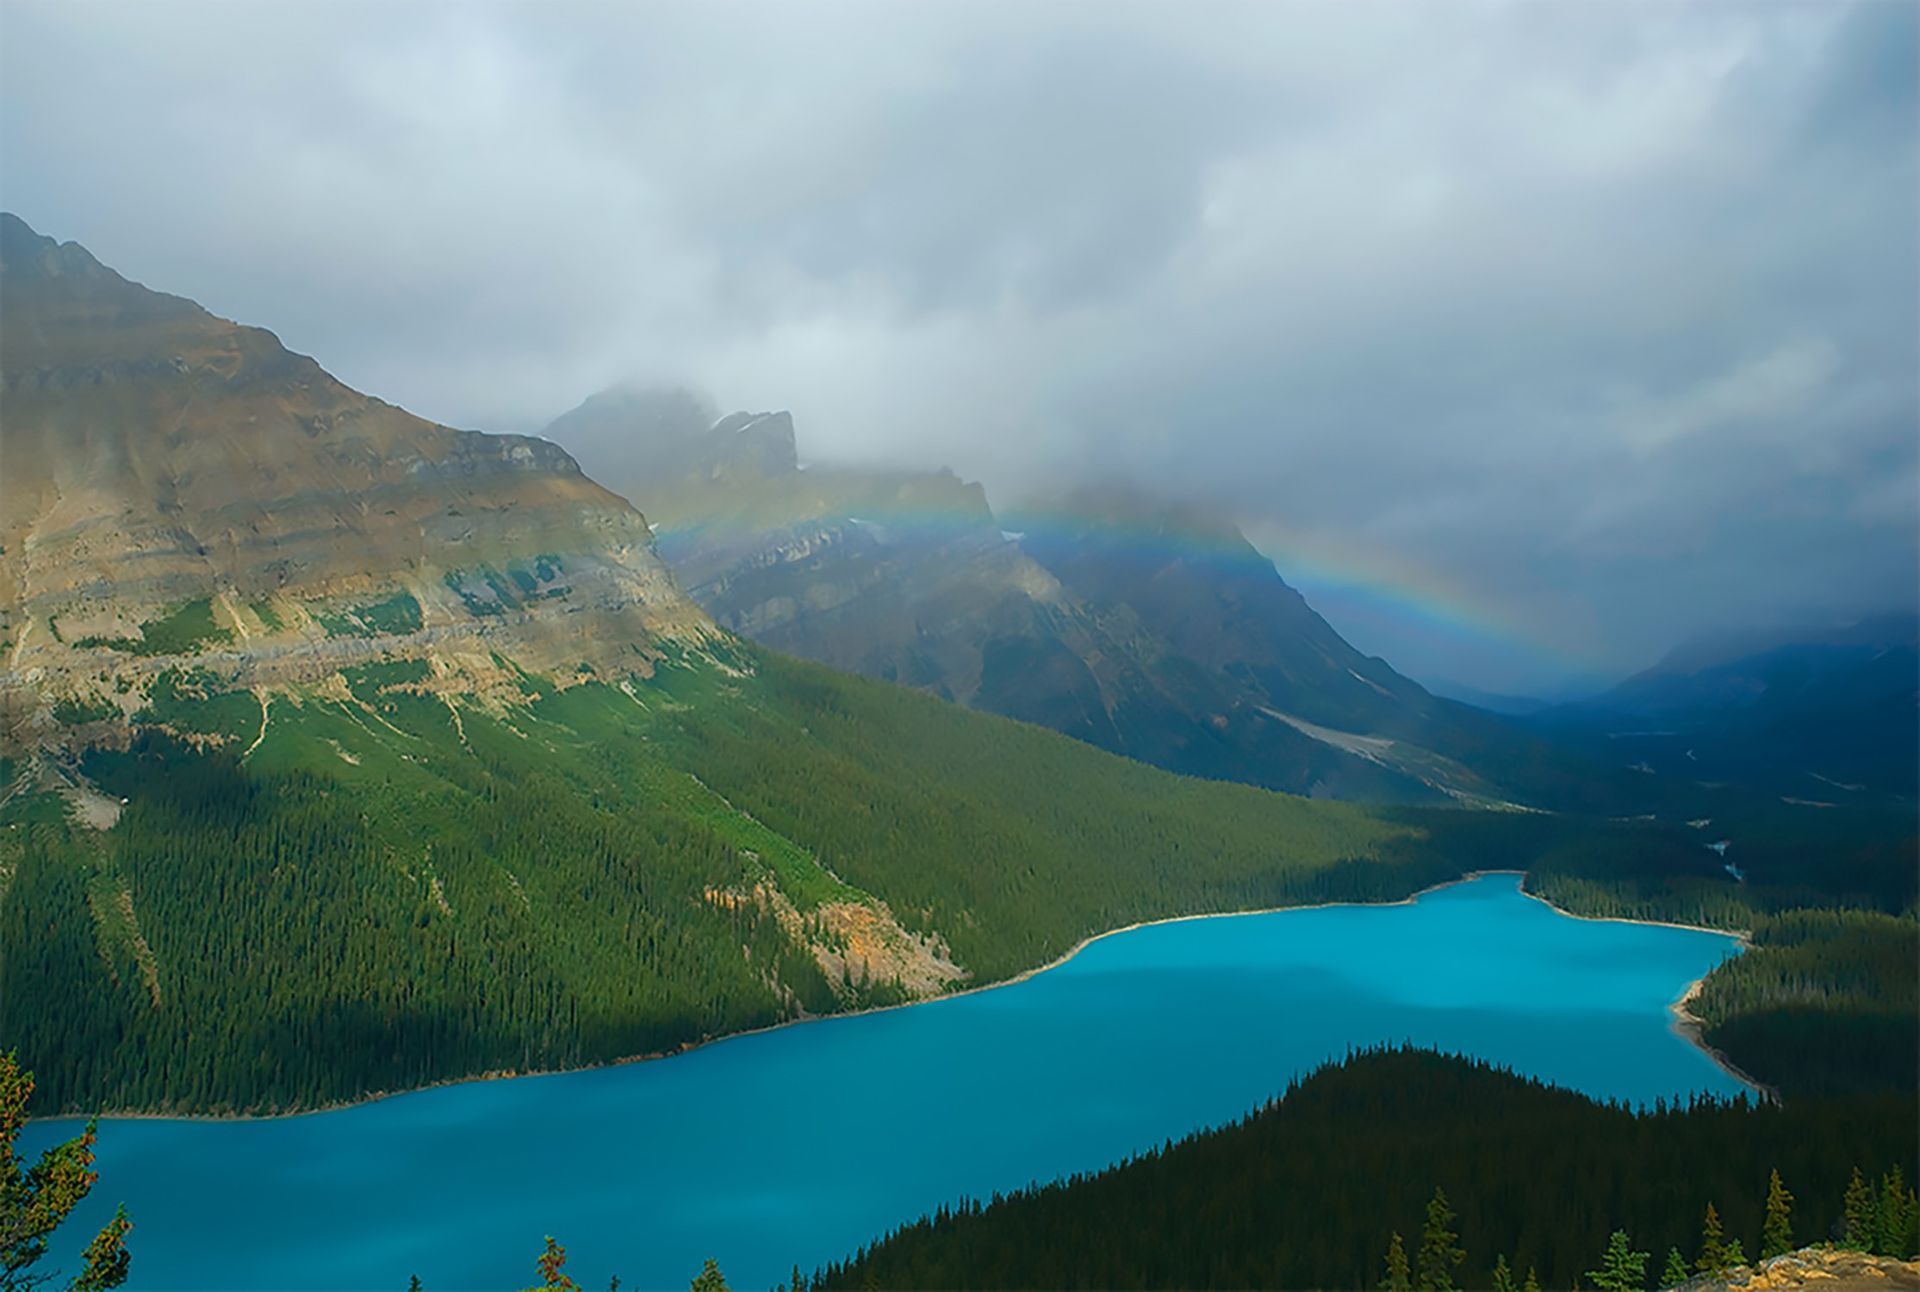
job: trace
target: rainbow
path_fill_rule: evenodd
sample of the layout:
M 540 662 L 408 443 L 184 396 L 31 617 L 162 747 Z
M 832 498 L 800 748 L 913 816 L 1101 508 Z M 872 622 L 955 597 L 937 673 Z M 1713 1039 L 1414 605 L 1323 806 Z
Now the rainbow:
M 1551 662 L 1571 672 L 1594 672 L 1605 666 L 1589 635 L 1545 631 L 1482 593 L 1411 558 L 1356 541 L 1265 519 L 1247 527 L 1247 534 L 1218 518 L 1215 509 L 1146 500 L 1126 492 L 1077 496 L 1008 511 L 998 520 L 980 490 L 948 475 L 851 471 L 814 467 L 782 482 L 804 494 L 808 477 L 825 494 L 818 509 L 802 508 L 808 519 L 873 527 L 892 541 L 944 542 L 998 525 L 1009 539 L 1028 539 L 1035 548 L 1050 541 L 1095 533 L 1114 554 L 1150 562 L 1173 556 L 1210 561 L 1264 560 L 1287 582 L 1327 608 L 1337 604 L 1342 623 L 1436 636 L 1463 646 Z M 760 529 L 768 518 L 751 505 L 723 518 L 715 517 L 684 527 L 684 537 Z

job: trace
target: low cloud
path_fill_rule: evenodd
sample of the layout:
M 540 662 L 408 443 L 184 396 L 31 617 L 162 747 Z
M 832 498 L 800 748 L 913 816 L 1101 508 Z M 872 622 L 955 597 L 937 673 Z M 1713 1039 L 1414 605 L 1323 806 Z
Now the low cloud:
M 867 4 L 671 6 L 16 4 L 0 14 L 0 201 L 48 234 L 79 240 L 127 274 L 269 328 L 356 385 L 458 425 L 527 430 L 622 378 L 694 383 L 727 405 L 794 409 L 807 457 L 953 465 L 1008 499 L 1087 474 L 1136 476 L 1228 508 L 1358 641 L 1411 669 L 1510 690 L 1640 665 L 1682 636 L 1726 625 L 1912 606 L 1916 585 L 1915 12 L 1910 4 L 1525 6 Z M 1496 631 L 1463 634 L 1395 608 L 1402 594 L 1437 590 Z

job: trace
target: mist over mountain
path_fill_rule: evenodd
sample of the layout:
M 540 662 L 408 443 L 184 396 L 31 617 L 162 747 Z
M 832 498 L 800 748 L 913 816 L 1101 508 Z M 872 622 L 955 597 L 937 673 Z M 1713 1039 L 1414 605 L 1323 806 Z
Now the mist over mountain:
M 1920 7 L 1907 0 L 1591 5 L 776 0 L 728 3 L 6 0 L 0 19 L 0 1285 L 86 1287 L 838 1287 L 1568 1287 L 1758 1287 L 1822 1274 L 1920 1280 L 1920 623 Z
M 1209 508 L 1172 501 L 1127 484 L 1091 483 L 997 513 L 983 487 L 945 471 L 803 465 L 792 416 L 785 411 L 710 416 L 711 406 L 681 390 L 620 387 L 594 395 L 544 428 L 543 435 L 604 464 L 614 486 L 650 516 L 660 553 L 684 588 L 724 627 L 784 651 L 1045 727 L 1173 771 L 1311 795 L 1369 801 L 1641 805 L 1640 785 L 1623 797 L 1617 766 L 1555 751 L 1530 732 L 1434 694 L 1348 644 L 1231 522 Z
M 510 6 L 408 6 L 371 25 L 335 22 L 322 6 L 77 6 L 7 5 L 0 97 L 0 205 L 85 244 L 135 278 L 190 284 L 220 314 L 274 320 L 294 350 L 324 355 L 345 380 L 451 424 L 524 432 L 616 380 L 688 381 L 731 408 L 794 410 L 819 460 L 913 469 L 945 465 L 1006 501 L 1086 484 L 1089 470 L 1226 511 L 1362 652 L 1497 693 L 1553 691 L 1570 679 L 1625 677 L 1698 633 L 1776 620 L 1838 621 L 1916 605 L 1916 250 L 1914 11 L 1910 4 L 1585 6 L 1554 14 L 1472 2 L 1394 12 L 1249 4 L 1190 19 L 1160 6 L 847 6 L 830 14 L 561 6 L 562 21 Z M 216 131 L 238 103 L 246 128 Z

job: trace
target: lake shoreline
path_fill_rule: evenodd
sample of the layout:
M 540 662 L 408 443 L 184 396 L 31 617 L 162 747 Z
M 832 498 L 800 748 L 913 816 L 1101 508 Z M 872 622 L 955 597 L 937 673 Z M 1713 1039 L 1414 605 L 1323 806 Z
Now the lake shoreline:
M 1188 922 L 1339 908 L 1372 908 L 1410 906 L 1431 893 L 1498 875 L 1518 876 L 1518 893 L 1567 918 L 1610 923 L 1641 924 L 1736 937 L 1743 949 L 1750 944 L 1747 933 L 1664 921 L 1583 915 L 1568 911 L 1525 888 L 1526 871 L 1507 867 L 1470 870 L 1391 901 L 1339 901 L 1196 913 L 1143 920 L 1088 935 L 1055 959 L 1006 978 L 902 1003 L 798 1017 L 685 1043 L 675 1048 L 556 1068 L 493 1071 L 443 1079 L 397 1090 L 372 1092 L 356 1098 L 281 1112 L 249 1113 L 178 1113 L 146 1110 L 56 1114 L 28 1119 L 26 1124 L 87 1121 L 265 1122 L 320 1115 L 460 1085 L 594 1071 L 678 1057 L 705 1048 L 787 1028 L 913 1008 L 1014 986 L 1063 966 L 1098 941 L 1151 927 Z M 1778 1100 L 1775 1092 L 1745 1074 L 1701 1038 L 1703 1023 L 1684 1008 L 1699 992 L 1704 978 L 1693 980 L 1669 1006 L 1671 1030 L 1700 1050 L 1727 1075 L 1765 1097 Z
M 1777 1103 L 1781 1100 L 1777 1089 L 1751 1076 L 1705 1039 L 1706 1022 L 1691 1011 L 1690 1005 L 1698 996 L 1706 980 L 1704 975 L 1687 985 L 1681 994 L 1669 1003 L 1670 1030 L 1701 1051 L 1725 1074 L 1748 1088 L 1766 1102 Z M 1735 938 L 1741 953 L 1752 948 L 1751 930 L 1729 930 L 1676 922 L 1623 917 L 1590 916 L 1570 911 L 1535 893 L 1529 892 L 1522 883 L 1521 894 L 1568 918 L 1591 921 L 1635 924 L 1717 934 Z

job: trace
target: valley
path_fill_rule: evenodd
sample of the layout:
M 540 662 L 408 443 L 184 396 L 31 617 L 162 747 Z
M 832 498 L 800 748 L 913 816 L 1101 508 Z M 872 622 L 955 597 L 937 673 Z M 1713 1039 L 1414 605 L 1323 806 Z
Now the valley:
M 1151 925 L 1097 940 L 1025 982 L 963 997 L 726 1040 L 671 1059 L 560 1076 L 465 1084 L 322 1114 L 261 1121 L 107 1120 L 100 1129 L 100 1170 L 155 1236 L 142 1248 L 142 1287 L 369 1286 L 393 1271 L 417 1273 L 428 1287 L 504 1286 L 520 1272 L 531 1229 L 561 1233 L 577 1279 L 663 1287 L 713 1255 L 738 1284 L 763 1287 L 851 1254 L 864 1241 L 929 1209 L 1103 1167 L 1203 1127 L 1230 1123 L 1322 1064 L 1385 1036 L 1476 1056 L 1596 1097 L 1645 1104 L 1743 1089 L 1669 1026 L 1668 1002 L 1735 950 L 1725 935 L 1567 919 L 1520 895 L 1514 875 L 1496 875 L 1437 889 L 1403 905 L 1342 906 Z M 197 1265 L 213 1225 L 232 1230 L 217 1277 Z M 28 1144 L 53 1140 L 71 1126 L 34 1125 Z M 559 1150 L 569 1161 L 560 1181 L 540 1169 Z M 367 1182 L 345 1194 L 332 1184 L 343 1177 Z
M 1587 1151 L 1636 1114 L 1591 1100 L 1688 1100 L 1686 1135 L 1714 1153 L 1759 1126 L 1802 1168 L 1825 1190 L 1843 1155 L 1880 1170 L 1909 1126 L 1885 1109 L 1915 1085 L 1916 835 L 1890 751 L 1914 717 L 1897 644 L 1843 642 L 1811 661 L 1772 645 L 1757 691 L 1748 655 L 1626 689 L 1600 710 L 1502 717 L 1440 698 L 1345 641 L 1230 522 L 1129 489 L 1092 487 L 1001 515 L 953 473 L 803 466 L 785 413 L 714 416 L 691 397 L 624 393 L 594 398 L 537 438 L 454 430 L 353 390 L 267 333 L 147 288 L 4 214 L 0 240 L 0 1040 L 35 1077 L 27 1143 L 43 1146 L 104 1115 L 99 1161 L 140 1217 L 138 1286 L 362 1285 L 418 1268 L 442 1287 L 508 1281 L 539 1234 L 567 1232 L 590 1270 L 668 1282 L 708 1255 L 757 1284 L 818 1268 L 822 1286 L 880 1271 L 903 1286 L 966 1282 L 928 1233 L 1043 1222 L 1087 1235 L 1079 1201 L 1282 1115 L 1341 1121 L 1299 1092 L 1408 1074 L 1443 1139 L 1492 1118 L 1546 1142 L 1529 1109 L 1557 1101 L 1567 1144 Z M 1327 1249 L 1283 1266 L 1237 1230 L 1228 1265 L 1083 1263 L 1086 1281 L 1346 1280 L 1381 1238 L 1348 1205 Z M 1545 1220 L 1505 1183 L 1490 1183 L 1486 1211 L 1559 1274 L 1596 1220 L 1567 1202 Z M 1724 780 L 1621 762 L 1620 716 L 1678 714 Z M 1834 776 L 1847 801 L 1804 802 L 1782 753 L 1852 747 L 1804 736 L 1816 709 L 1880 733 Z M 1782 1102 L 1721 1101 L 1744 1086 L 1672 1029 L 1668 1006 L 1692 982 L 1701 1040 Z M 645 450 L 604 488 L 565 447 L 609 426 Z M 202 1200 L 252 1234 L 210 1274 Z M 1073 1283 L 1046 1264 L 981 1264 L 980 1282 Z M 557 1152 L 584 1159 L 572 1194 L 543 1183 Z M 961 1199 L 1041 1187 L 984 1210 Z

